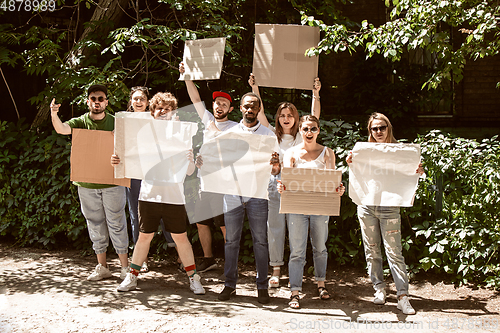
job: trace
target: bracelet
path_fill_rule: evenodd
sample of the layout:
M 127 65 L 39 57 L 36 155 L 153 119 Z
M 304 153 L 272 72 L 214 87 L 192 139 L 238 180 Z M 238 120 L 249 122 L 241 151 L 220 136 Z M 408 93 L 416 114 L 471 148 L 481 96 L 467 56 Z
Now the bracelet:
M 313 98 L 317 100 L 320 100 L 320 97 L 318 96 L 314 96 L 313 94 Z

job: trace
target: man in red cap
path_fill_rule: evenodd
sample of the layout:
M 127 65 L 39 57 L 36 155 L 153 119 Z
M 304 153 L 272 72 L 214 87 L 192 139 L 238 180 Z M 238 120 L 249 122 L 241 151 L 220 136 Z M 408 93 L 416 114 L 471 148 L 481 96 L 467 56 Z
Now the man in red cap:
M 207 192 L 199 192 L 199 199 L 196 203 L 195 210 L 195 218 L 198 230 L 199 239 L 203 249 L 204 257 L 197 266 L 198 272 L 205 272 L 217 267 L 212 251 L 212 236 L 210 228 L 211 224 L 220 228 L 225 240 L 226 233 L 224 221 L 223 208 L 223 194 Z M 186 85 L 189 96 L 194 106 L 206 129 L 221 131 L 226 131 L 239 123 L 228 119 L 229 114 L 233 109 L 232 105 L 233 99 L 230 93 L 223 90 L 213 92 L 212 96 L 213 100 L 213 114 L 206 109 L 204 104 L 201 99 L 197 88 L 193 81 L 189 80 L 185 80 Z M 180 73 L 184 73 L 184 65 L 182 62 L 179 66 Z M 222 275 L 220 279 L 225 279 Z

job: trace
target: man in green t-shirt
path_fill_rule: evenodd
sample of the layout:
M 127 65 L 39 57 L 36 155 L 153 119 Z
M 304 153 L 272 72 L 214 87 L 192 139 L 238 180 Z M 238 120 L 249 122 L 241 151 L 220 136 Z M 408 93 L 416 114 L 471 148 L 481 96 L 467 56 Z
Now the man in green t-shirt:
M 78 182 L 73 183 L 78 186 L 78 191 L 82 212 L 86 220 L 90 237 L 97 257 L 98 264 L 95 269 L 87 279 L 93 281 L 111 277 L 111 273 L 107 266 L 106 253 L 110 238 L 119 258 L 122 267 L 120 277 L 123 280 L 128 272 L 128 236 L 125 212 L 125 206 L 126 200 L 125 187 L 121 186 Z M 51 116 L 53 125 L 57 133 L 67 135 L 72 134 L 72 128 L 112 131 L 114 130 L 114 116 L 105 111 L 108 104 L 107 95 L 107 88 L 103 85 L 92 85 L 88 90 L 87 104 L 90 111 L 79 117 L 73 118 L 63 123 L 58 116 L 60 104 L 55 104 L 55 97 L 51 102 Z

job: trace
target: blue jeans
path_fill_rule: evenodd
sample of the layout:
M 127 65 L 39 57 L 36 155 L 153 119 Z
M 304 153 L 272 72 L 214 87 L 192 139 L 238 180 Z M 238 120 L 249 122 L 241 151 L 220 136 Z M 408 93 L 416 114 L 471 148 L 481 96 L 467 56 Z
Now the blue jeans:
M 328 228 L 329 216 L 294 214 L 289 214 L 288 224 L 290 248 L 289 273 L 290 291 L 302 291 L 303 270 L 305 263 L 306 255 L 308 232 L 310 228 L 310 236 L 313 253 L 313 258 L 316 281 L 324 281 L 326 278 L 326 273 L 328 254 L 326 246 L 326 242 L 328 237 Z
M 128 253 L 128 236 L 125 211 L 126 195 L 124 186 L 116 186 L 100 189 L 91 189 L 79 186 L 78 191 L 81 206 L 81 210 L 86 220 L 90 238 L 93 244 L 93 248 L 96 254 L 105 253 L 109 244 L 109 237 L 111 239 L 113 246 L 118 254 L 124 254 Z
M 268 233 L 269 253 L 270 259 L 269 266 L 280 266 L 284 265 L 284 248 L 286 228 L 286 218 L 288 214 L 279 214 L 280 202 L 280 195 L 277 189 L 277 180 L 281 180 L 281 173 L 275 176 L 271 176 L 269 183 L 268 190 L 269 199 L 268 218 L 267 224 L 268 228 Z
M 234 195 L 224 195 L 224 215 L 226 230 L 225 257 L 225 262 L 224 273 L 226 277 L 225 286 L 236 288 L 238 273 L 238 261 L 241 235 L 244 222 L 245 211 L 247 215 L 251 232 L 257 273 L 256 281 L 257 285 L 257 289 L 267 289 L 268 285 L 267 281 L 268 263 L 267 221 L 268 213 L 268 201 L 263 199 L 243 197 Z
M 131 179 L 131 184 L 130 188 L 126 187 L 126 195 L 131 225 L 132 233 L 132 237 L 134 244 L 137 242 L 139 234 L 139 229 L 138 206 L 138 199 L 140 191 L 141 185 L 141 179 Z M 175 247 L 175 243 L 172 238 L 170 233 L 165 230 L 164 224 L 161 219 L 160 223 L 162 230 L 164 236 L 166 240 L 169 247 Z
M 397 295 L 408 294 L 408 282 L 407 271 L 404 259 L 402 255 L 400 207 L 365 206 L 361 205 L 357 207 L 358 218 L 360 222 L 368 272 L 375 290 L 385 288 L 381 247 L 381 241 L 383 240 L 386 255 L 394 282 L 397 290 Z

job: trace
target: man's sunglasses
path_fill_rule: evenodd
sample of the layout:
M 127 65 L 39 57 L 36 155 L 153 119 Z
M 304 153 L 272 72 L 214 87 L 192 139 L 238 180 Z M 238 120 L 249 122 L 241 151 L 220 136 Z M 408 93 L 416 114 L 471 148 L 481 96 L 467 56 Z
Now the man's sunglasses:
M 100 96 L 96 98 L 95 96 L 91 96 L 93 97 L 90 97 L 90 99 L 92 102 L 96 102 L 96 100 L 100 102 L 102 102 L 107 99 L 101 96 Z
M 376 127 L 372 127 L 370 130 L 373 132 L 377 132 L 379 131 L 381 132 L 385 132 L 387 128 L 387 126 L 380 126 Z
M 319 128 L 314 126 L 315 127 L 308 128 L 310 127 L 304 127 L 300 129 L 304 132 L 309 132 L 309 131 L 313 133 L 317 133 L 319 130 Z

